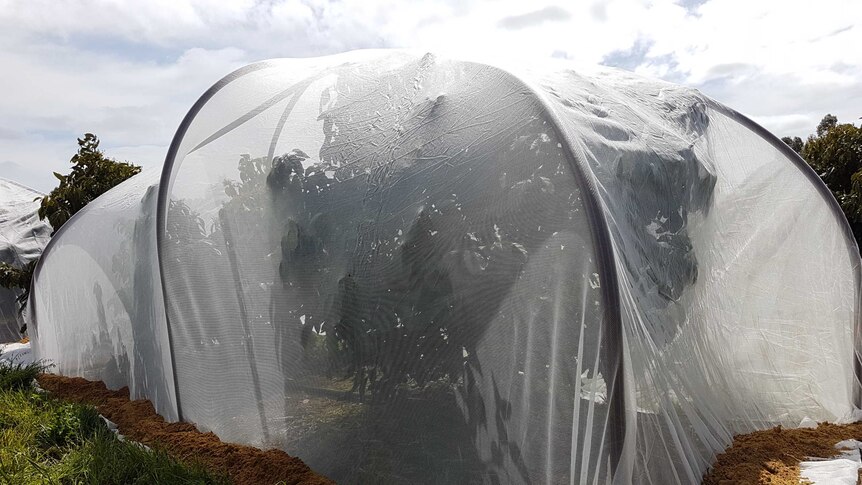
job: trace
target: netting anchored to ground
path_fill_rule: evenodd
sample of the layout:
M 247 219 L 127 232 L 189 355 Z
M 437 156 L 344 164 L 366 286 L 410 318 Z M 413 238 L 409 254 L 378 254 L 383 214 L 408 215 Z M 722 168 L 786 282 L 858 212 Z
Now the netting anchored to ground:
M 338 482 L 469 483 L 695 483 L 734 434 L 810 418 L 835 421 L 852 415 L 855 400 L 860 269 L 857 249 L 837 205 L 813 173 L 783 144 L 742 116 L 692 90 L 608 69 L 584 75 L 561 64 L 512 69 L 402 52 L 370 51 L 321 58 L 266 61 L 238 70 L 212 87 L 194 106 L 177 132 L 162 170 L 139 175 L 95 200 L 63 227 L 44 255 L 33 284 L 34 341 L 39 356 L 56 362 L 60 373 L 98 379 L 151 400 L 163 416 L 192 422 L 225 440 L 284 449 Z

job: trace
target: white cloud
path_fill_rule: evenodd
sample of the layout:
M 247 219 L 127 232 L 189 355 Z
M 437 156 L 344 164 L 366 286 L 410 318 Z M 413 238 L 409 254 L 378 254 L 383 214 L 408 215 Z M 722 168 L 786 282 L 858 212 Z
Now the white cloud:
M 666 29 L 656 29 L 645 34 L 652 41 L 646 57 L 665 61 L 645 63 L 637 70 L 647 75 L 667 77 L 675 70 L 674 80 L 698 87 L 707 94 L 751 116 L 779 135 L 806 135 L 811 133 L 822 116 L 828 112 L 836 114 L 841 121 L 852 122 L 861 115 L 862 50 L 856 48 L 862 41 L 862 2 L 846 0 L 826 0 L 819 2 L 792 2 L 773 0 L 753 2 L 746 0 L 712 0 L 701 5 L 694 16 L 689 16 Z

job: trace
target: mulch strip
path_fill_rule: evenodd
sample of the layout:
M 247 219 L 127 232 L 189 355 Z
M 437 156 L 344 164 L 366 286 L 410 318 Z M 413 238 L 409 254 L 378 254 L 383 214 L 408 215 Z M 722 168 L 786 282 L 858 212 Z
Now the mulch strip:
M 132 440 L 152 446 L 159 446 L 179 459 L 198 461 L 213 471 L 227 475 L 237 485 L 275 484 L 334 484 L 330 480 L 315 473 L 299 459 L 278 450 L 262 450 L 247 446 L 222 442 L 212 433 L 201 433 L 190 423 L 166 423 L 147 400 L 130 400 L 127 387 L 114 391 L 108 390 L 102 382 L 94 382 L 79 378 L 43 374 L 38 379 L 40 386 L 65 400 L 93 405 L 106 417 L 118 425 L 120 433 Z M 820 423 L 816 429 L 787 429 L 780 427 L 736 436 L 731 447 L 717 457 L 716 462 L 703 479 L 703 485 L 757 484 L 772 485 L 800 485 L 799 462 L 811 457 L 830 458 L 840 453 L 833 447 L 840 441 L 850 439 L 862 440 L 862 422 L 843 425 Z
M 716 463 L 703 479 L 703 485 L 759 484 L 780 485 L 800 485 L 799 461 L 807 461 L 809 457 L 830 458 L 841 453 L 834 447 L 838 442 L 849 439 L 862 440 L 862 423 L 839 425 L 828 423 L 820 423 L 816 429 L 786 429 L 779 426 L 771 429 L 736 436 L 731 447 L 717 457 Z
M 58 397 L 69 401 L 89 404 L 95 406 L 101 414 L 118 425 L 119 432 L 129 439 L 151 446 L 158 446 L 181 460 L 199 462 L 212 471 L 226 475 L 237 485 L 250 485 L 283 483 L 287 485 L 298 484 L 322 485 L 335 483 L 315 473 L 299 459 L 274 449 L 264 451 L 253 447 L 221 442 L 214 433 L 201 433 L 190 423 L 168 423 L 156 413 L 150 401 L 144 400 L 130 400 L 127 387 L 114 391 L 106 389 L 104 383 L 43 373 L 38 379 L 40 386 Z

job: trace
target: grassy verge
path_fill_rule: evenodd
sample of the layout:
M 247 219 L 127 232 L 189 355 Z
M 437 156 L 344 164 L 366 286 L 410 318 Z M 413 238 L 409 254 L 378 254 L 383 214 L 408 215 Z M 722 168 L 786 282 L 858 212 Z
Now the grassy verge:
M 230 484 L 227 479 L 208 472 L 198 465 L 181 463 L 160 450 L 150 449 L 128 441 L 121 441 L 107 427 L 93 407 L 64 402 L 34 391 L 33 379 L 46 368 L 41 364 L 19 365 L 0 361 L 0 483 L 19 484 L 96 484 L 100 485 L 125 484 L 177 483 L 190 484 Z

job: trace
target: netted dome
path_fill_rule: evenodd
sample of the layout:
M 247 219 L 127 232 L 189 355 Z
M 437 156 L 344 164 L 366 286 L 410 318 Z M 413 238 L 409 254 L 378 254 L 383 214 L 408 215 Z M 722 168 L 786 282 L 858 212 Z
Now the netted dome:
M 693 90 L 608 69 L 584 74 L 562 64 L 512 69 L 406 52 L 370 51 L 320 58 L 264 61 L 236 71 L 209 89 L 186 116 L 172 144 L 160 177 L 138 175 L 88 206 L 56 236 L 35 277 L 36 344 L 40 357 L 54 359 L 62 373 L 98 378 L 155 400 L 158 411 L 212 431 L 225 440 L 284 449 L 338 482 L 361 483 L 694 483 L 735 434 L 810 418 L 835 421 L 851 415 L 856 400 L 859 252 L 837 205 L 814 173 L 782 143 L 744 117 Z

